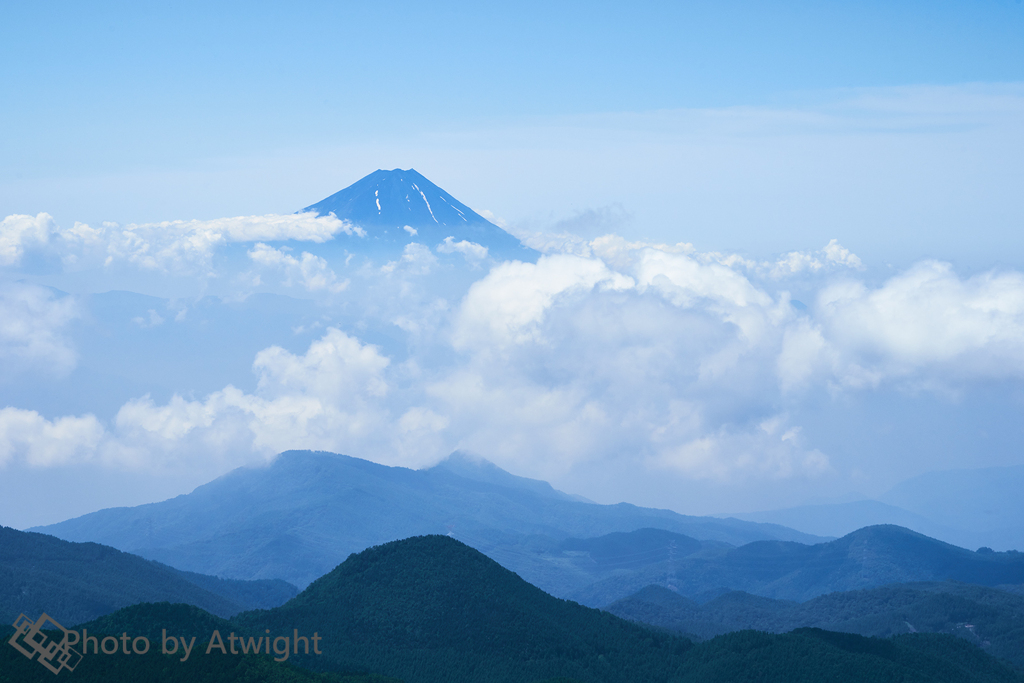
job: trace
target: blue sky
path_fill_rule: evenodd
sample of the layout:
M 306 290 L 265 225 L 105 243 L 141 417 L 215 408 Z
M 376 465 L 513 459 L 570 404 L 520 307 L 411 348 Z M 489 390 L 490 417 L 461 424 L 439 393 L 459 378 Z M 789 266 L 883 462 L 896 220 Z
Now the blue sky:
M 1021 464 L 1019 418 L 1024 370 L 1024 4 L 1010 0 L 968 3 L 547 3 L 483 6 L 466 3 L 124 4 L 6 3 L 0 11 L 0 380 L 1 523 L 28 524 L 175 495 L 233 467 L 291 447 L 329 448 L 389 463 L 423 467 L 458 446 L 604 502 L 623 500 L 703 513 L 879 495 L 902 479 L 935 469 Z M 520 267 L 422 247 L 389 264 L 337 260 L 338 225 L 287 216 L 378 169 L 411 167 L 545 253 L 541 263 Z M 49 490 L 57 481 L 64 501 L 47 512 L 27 512 L 21 498 Z M 351 402 L 316 378 L 320 372 L 353 389 Z M 325 415 L 352 420 L 347 432 L 318 421 Z
M 1007 0 L 978 2 L 812 3 L 541 3 L 475 7 L 464 3 L 304 3 L 289 5 L 210 3 L 147 7 L 134 4 L 6 3 L 0 30 L 0 61 L 5 105 L 0 113 L 0 201 L 8 214 L 47 211 L 62 221 L 145 221 L 280 212 L 307 205 L 378 168 L 415 167 L 465 199 L 511 221 L 555 222 L 596 207 L 618 205 L 636 220 L 626 229 L 658 239 L 699 237 L 703 247 L 779 251 L 845 238 L 876 216 L 894 213 L 912 236 L 959 230 L 976 214 L 1004 239 L 1021 216 L 1020 205 L 1003 190 L 1020 179 L 1019 89 L 994 93 L 1010 101 L 994 106 L 983 85 L 964 92 L 964 84 L 1020 84 L 1024 62 L 1024 8 Z M 844 192 L 858 199 L 850 224 L 831 216 Z M 991 266 L 999 238 L 991 238 L 967 266 Z M 910 260 L 929 247 L 919 243 L 884 258 Z M 939 239 L 945 259 L 962 254 L 964 243 Z M 939 173 L 927 150 L 942 152 L 951 171 Z M 901 197 L 877 196 L 894 183 L 912 185 Z M 678 186 L 657 183 L 666 175 L 681 179 Z M 702 126 L 685 115 L 705 112 Z M 700 187 L 701 177 L 711 177 L 712 189 Z M 829 208 L 814 210 L 815 195 Z M 811 181 L 818 192 L 800 192 Z

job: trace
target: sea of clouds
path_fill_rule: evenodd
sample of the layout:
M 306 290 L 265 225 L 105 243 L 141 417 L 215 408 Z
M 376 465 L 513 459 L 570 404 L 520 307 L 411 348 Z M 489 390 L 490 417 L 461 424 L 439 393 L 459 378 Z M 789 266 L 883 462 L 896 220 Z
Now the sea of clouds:
M 959 274 L 947 263 L 927 260 L 881 279 L 867 277 L 862 261 L 834 239 L 817 251 L 787 253 L 770 262 L 696 250 L 691 246 L 632 242 L 612 234 L 589 240 L 563 232 L 519 235 L 543 254 L 535 262 L 493 262 L 481 244 L 409 244 L 401 255 L 375 261 L 360 254 L 361 230 L 335 218 L 304 214 L 145 224 L 60 227 L 47 215 L 5 217 L 0 226 L 0 380 L 5 388 L 0 413 L 0 469 L 86 467 L 156 473 L 192 470 L 212 477 L 237 465 L 265 462 L 287 449 L 321 449 L 412 468 L 430 465 L 457 448 L 476 452 L 518 473 L 558 480 L 591 468 L 714 483 L 853 480 L 871 466 L 806 433 L 816 403 L 888 392 L 912 401 L 923 394 L 951 403 L 994 381 L 1017 386 L 1024 374 L 1024 274 L 1014 271 Z M 181 354 L 224 353 L 231 335 L 187 343 L 175 337 L 202 296 L 237 302 L 267 292 L 300 300 L 318 312 L 308 325 L 281 328 L 278 340 L 246 358 L 250 372 L 201 393 L 169 365 L 162 382 L 174 390 L 160 400 L 147 391 L 118 396 L 116 411 L 90 407 L 68 415 L 37 397 L 39 385 L 55 392 L 84 390 L 74 381 L 83 357 L 80 326 L 97 316 L 90 303 L 113 280 L 122 288 L 147 294 L 156 281 L 163 297 L 145 312 L 106 312 L 154 335 L 148 362 L 159 372 L 168 343 Z

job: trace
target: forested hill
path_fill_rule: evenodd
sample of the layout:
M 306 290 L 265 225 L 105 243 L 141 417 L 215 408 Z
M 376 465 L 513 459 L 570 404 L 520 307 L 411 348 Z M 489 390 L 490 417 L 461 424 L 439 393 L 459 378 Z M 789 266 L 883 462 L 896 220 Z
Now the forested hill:
M 317 630 L 325 635 L 323 663 L 313 659 L 312 664 L 356 662 L 387 675 L 418 681 L 532 681 L 563 676 L 582 680 L 659 681 L 692 645 L 688 640 L 655 633 L 607 613 L 550 596 L 472 548 L 445 536 L 422 536 L 388 543 L 354 555 L 283 606 L 267 612 L 246 613 L 234 621 L 255 631 L 268 628 L 273 632 L 296 628 L 301 632 Z
M 0 527 L 0 623 L 11 623 L 21 613 L 37 616 L 45 611 L 67 627 L 139 602 L 170 601 L 195 605 L 217 615 L 229 616 L 248 609 L 280 605 L 298 592 L 294 586 L 279 580 L 244 581 L 231 580 L 185 572 L 95 543 L 72 543 L 47 535 Z

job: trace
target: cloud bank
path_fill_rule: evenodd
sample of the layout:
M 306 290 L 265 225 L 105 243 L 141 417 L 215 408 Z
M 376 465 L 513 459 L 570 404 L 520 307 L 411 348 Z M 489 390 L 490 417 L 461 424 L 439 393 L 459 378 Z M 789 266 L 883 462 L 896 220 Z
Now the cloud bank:
M 951 396 L 984 382 L 1024 380 L 1024 274 L 1011 271 L 959 276 L 949 264 L 926 260 L 884 281 L 867 282 L 860 259 L 834 239 L 817 251 L 785 253 L 774 261 L 755 262 L 735 255 L 697 252 L 691 245 L 630 242 L 614 235 L 566 240 L 533 263 L 505 262 L 481 271 L 474 246 L 410 244 L 396 261 L 355 265 L 317 248 L 344 226 L 300 216 L 268 223 L 174 224 L 158 247 L 148 228 L 63 231 L 44 216 L 6 218 L 2 244 L 9 259 L 76 239 L 112 258 L 111 246 L 148 234 L 144 244 L 120 259 L 138 270 L 193 268 L 194 277 L 206 277 L 227 242 L 265 236 L 306 240 L 308 251 L 257 240 L 244 250 L 244 271 L 214 273 L 260 292 L 259 278 L 273 274 L 317 303 L 317 336 L 300 350 L 272 343 L 252 356 L 251 375 L 199 395 L 183 386 L 161 401 L 148 394 L 126 396 L 114 415 L 48 413 L 13 404 L 0 410 L 0 464 L 49 467 L 78 463 L 160 473 L 205 467 L 213 474 L 293 448 L 325 449 L 392 464 L 425 467 L 457 448 L 475 451 L 517 471 L 554 479 L 577 471 L 622 468 L 721 486 L 745 482 L 811 482 L 848 475 L 854 465 L 811 435 L 808 408 L 826 396 L 870 396 L 874 392 Z M 0 354 L 17 367 L 60 375 L 74 371 L 77 355 L 69 325 L 81 314 L 77 300 L 31 284 L 13 283 L 0 287 Z M 149 318 L 136 316 L 136 328 L 172 335 L 174 326 L 152 308 Z M 799 283 L 806 304 L 794 304 L 790 283 Z M 468 259 L 444 260 L 437 256 L 462 252 Z
M 67 268 L 105 267 L 125 263 L 143 270 L 193 275 L 212 275 L 212 257 L 218 248 L 233 243 L 284 241 L 299 241 L 321 244 L 341 233 L 363 237 L 366 231 L 332 215 L 322 217 L 312 213 L 237 217 L 211 220 L 171 221 L 121 226 L 115 223 L 103 223 L 98 229 L 79 222 L 69 229 L 61 229 L 47 213 L 41 213 L 36 216 L 10 215 L 0 223 L 0 266 L 19 266 L 26 252 L 41 251 L 58 256 Z

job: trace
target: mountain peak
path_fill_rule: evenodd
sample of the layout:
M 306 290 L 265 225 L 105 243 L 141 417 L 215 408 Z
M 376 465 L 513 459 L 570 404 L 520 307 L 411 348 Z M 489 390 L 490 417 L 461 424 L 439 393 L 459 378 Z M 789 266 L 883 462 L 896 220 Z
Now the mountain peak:
M 535 260 L 538 253 L 521 245 L 516 238 L 471 209 L 412 168 L 405 170 L 399 168 L 391 170 L 380 169 L 322 200 L 304 208 L 301 212 L 312 212 L 322 215 L 332 214 L 365 230 L 367 236 L 349 238 L 353 240 L 364 240 L 370 248 L 403 247 L 413 241 L 433 247 L 446 243 L 449 250 L 460 250 L 456 245 L 466 242 L 485 248 L 491 257 Z M 473 253 L 480 254 L 484 251 L 478 248 Z
M 471 224 L 491 224 L 484 218 L 440 188 L 414 169 L 377 170 L 344 189 L 302 210 L 306 212 L 313 211 L 321 215 L 332 213 L 340 218 L 350 220 L 363 228 L 380 227 L 392 227 L 400 229 L 407 225 L 413 228 L 432 224 L 453 229 Z
M 579 502 L 593 502 L 581 496 L 567 494 L 557 490 L 545 481 L 521 477 L 510 473 L 479 455 L 457 450 L 453 452 L 446 458 L 430 469 L 436 472 L 446 471 L 469 480 L 532 492 L 540 495 Z

